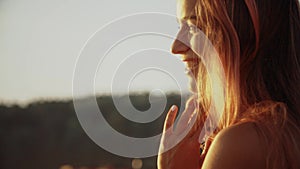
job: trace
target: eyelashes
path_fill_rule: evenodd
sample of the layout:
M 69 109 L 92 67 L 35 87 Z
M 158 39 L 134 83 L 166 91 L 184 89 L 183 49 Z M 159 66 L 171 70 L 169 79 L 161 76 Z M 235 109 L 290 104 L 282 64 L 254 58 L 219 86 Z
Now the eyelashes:
M 178 26 L 179 31 L 183 31 L 189 33 L 191 35 L 198 33 L 202 30 L 201 29 L 195 25 L 191 23 L 183 22 Z
M 196 25 L 188 25 L 188 29 L 190 34 L 195 34 L 201 31 L 200 30 Z

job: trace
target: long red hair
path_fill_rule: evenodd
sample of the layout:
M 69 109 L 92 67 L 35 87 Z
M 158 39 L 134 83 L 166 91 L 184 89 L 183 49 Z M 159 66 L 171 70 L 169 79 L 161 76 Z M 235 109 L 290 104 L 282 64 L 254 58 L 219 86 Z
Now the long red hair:
M 222 119 L 216 132 L 235 124 L 248 121 L 256 122 L 259 133 L 263 136 L 265 141 L 273 140 L 266 149 L 268 157 L 267 166 L 271 168 L 299 168 L 300 148 L 297 144 L 300 139 L 300 58 L 300 9 L 298 0 L 198 0 L 195 6 L 197 21 L 197 26 L 199 26 L 216 48 L 223 63 L 226 77 L 226 96 L 225 107 Z M 200 64 L 198 76 L 199 100 L 202 105 L 201 109 L 208 110 L 210 97 L 209 90 L 209 81 L 206 74 L 205 67 Z M 283 160 L 281 152 L 285 155 L 285 160 Z

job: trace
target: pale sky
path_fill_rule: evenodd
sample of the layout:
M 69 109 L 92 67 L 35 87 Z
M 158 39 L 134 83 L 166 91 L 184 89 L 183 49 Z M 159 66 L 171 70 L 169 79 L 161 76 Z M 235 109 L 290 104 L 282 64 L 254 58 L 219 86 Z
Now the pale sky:
M 0 75 L 1 79 L 0 88 L 0 102 L 9 103 L 17 102 L 22 103 L 34 100 L 50 98 L 51 99 L 71 98 L 72 94 L 72 80 L 77 58 L 81 50 L 92 35 L 102 27 L 115 19 L 136 13 L 147 12 L 159 12 L 172 15 L 176 15 L 176 0 L 90 0 L 0 0 L 0 55 L 1 59 L 0 66 Z M 178 85 L 174 82 L 179 81 L 187 84 L 187 79 L 184 75 L 184 65 L 178 61 L 178 56 L 172 56 L 169 51 L 172 39 L 161 36 L 145 35 L 130 38 L 116 46 L 107 56 L 104 64 L 100 65 L 95 76 L 95 92 L 99 94 L 104 93 L 110 93 L 110 86 L 115 86 L 112 92 L 121 92 L 126 93 L 128 88 L 132 91 L 150 90 L 157 89 L 164 91 L 178 91 Z M 168 75 L 168 72 L 138 69 L 139 65 L 144 65 L 149 62 L 158 63 L 165 66 L 169 64 L 175 68 L 176 77 Z M 170 30 L 170 35 L 176 35 L 177 28 L 176 17 L 173 22 L 167 25 Z M 114 34 L 107 34 L 104 38 L 108 40 L 116 38 Z M 161 27 L 166 28 L 165 23 L 151 21 L 151 24 L 161 25 Z M 135 77 L 131 77 L 126 75 L 127 70 L 136 73 Z M 152 50 L 152 52 L 143 52 L 142 50 L 151 48 L 159 48 L 159 50 Z M 110 79 L 117 77 L 117 75 L 121 77 L 113 85 Z M 138 26 L 139 22 L 135 22 L 132 26 Z M 123 27 L 117 27 L 121 31 L 129 31 L 121 29 Z M 127 79 L 132 79 L 128 83 Z M 81 93 L 87 95 L 90 93 Z M 150 56 L 154 54 L 157 56 Z

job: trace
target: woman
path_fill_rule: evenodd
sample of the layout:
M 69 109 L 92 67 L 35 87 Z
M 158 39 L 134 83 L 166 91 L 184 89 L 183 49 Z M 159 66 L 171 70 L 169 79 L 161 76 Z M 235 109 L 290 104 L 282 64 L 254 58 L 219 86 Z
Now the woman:
M 188 38 L 192 39 L 194 32 L 193 24 L 200 28 L 214 46 L 224 67 L 225 77 L 225 104 L 220 122 L 210 137 L 206 139 L 204 144 L 200 144 L 198 139 L 204 123 L 209 114 L 209 108 L 211 99 L 210 82 L 207 77 L 207 72 L 204 65 L 192 49 L 193 44 L 187 44 L 177 39 L 173 42 L 172 50 L 173 54 L 180 54 L 192 73 L 196 76 L 196 83 L 192 84 L 192 90 L 197 92 L 197 106 L 188 101 L 186 110 L 178 121 L 176 127 L 173 126 L 178 109 L 176 106 L 172 106 L 166 118 L 160 148 L 160 153 L 158 157 L 158 168 L 163 169 L 169 168 L 182 169 L 213 169 L 217 168 L 228 169 L 243 169 L 252 168 L 259 169 L 272 168 L 293 169 L 300 168 L 300 44 L 300 13 L 298 0 L 178 0 L 178 19 L 181 25 L 181 29 L 178 36 L 182 36 L 183 28 L 190 27 Z M 193 115 L 193 110 L 197 110 L 197 121 L 190 132 L 176 146 L 171 149 L 166 148 L 180 133 L 183 129 L 187 128 L 188 119 Z

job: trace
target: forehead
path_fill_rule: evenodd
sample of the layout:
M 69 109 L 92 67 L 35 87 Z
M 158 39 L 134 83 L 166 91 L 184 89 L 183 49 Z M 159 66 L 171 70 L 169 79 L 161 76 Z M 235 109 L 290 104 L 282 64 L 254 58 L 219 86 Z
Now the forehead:
M 196 0 L 177 0 L 177 18 L 181 20 L 185 18 L 188 18 L 195 15 L 195 8 Z

